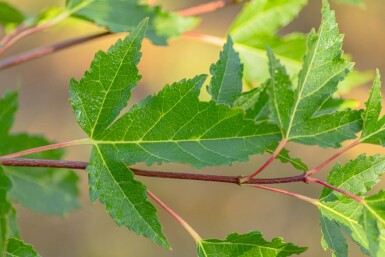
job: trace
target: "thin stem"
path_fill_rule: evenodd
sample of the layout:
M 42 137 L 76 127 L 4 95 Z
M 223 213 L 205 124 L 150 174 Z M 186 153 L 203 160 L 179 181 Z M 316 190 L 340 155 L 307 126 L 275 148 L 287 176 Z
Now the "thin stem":
M 364 202 L 363 201 L 363 199 L 358 196 L 346 191 L 332 185 L 327 183 L 327 182 L 317 179 L 309 177 L 307 179 L 308 184 L 309 183 L 315 183 L 325 186 L 323 187 L 327 187 L 335 191 L 345 195 L 355 200 L 360 203 Z
M 19 33 L 27 28 L 26 24 L 24 23 L 22 23 L 14 29 L 11 33 L 4 36 L 0 41 L 0 48 L 5 45 L 15 36 Z
M 213 12 L 224 7 L 242 2 L 243 1 L 235 0 L 217 0 L 219 1 L 214 1 L 196 6 L 191 7 L 178 11 L 179 16 L 193 16 L 211 12 Z
M 222 38 L 214 36 L 204 34 L 188 32 L 186 32 L 181 35 L 185 38 L 194 39 L 203 42 L 208 43 L 213 45 L 222 46 L 225 42 L 226 41 Z
M 66 10 L 56 17 L 41 24 L 37 26 L 32 27 L 20 30 L 13 34 L 13 37 L 12 37 L 8 39 L 7 40 L 6 44 L 1 47 L 0 50 L 0 55 L 4 54 L 7 50 L 17 42 L 23 38 L 29 35 L 45 30 L 62 21 L 74 13 L 91 3 L 92 0 L 85 0 L 70 10 Z
M 3 156 L 0 156 L 0 158 L 15 158 L 20 157 L 31 154 L 45 151 L 50 150 L 72 146 L 84 144 L 90 144 L 90 140 L 88 138 L 86 139 L 82 139 L 65 142 L 48 145 L 30 149 L 22 151 L 7 155 Z
M 308 175 L 306 176 L 311 176 L 317 173 L 323 168 L 334 160 L 341 155 L 350 149 L 359 144 L 360 144 L 360 142 L 359 140 L 355 140 L 352 144 L 349 145 L 344 148 L 343 148 L 325 161 L 312 170 L 311 170 L 306 173 Z
M 219 175 L 197 174 L 190 173 L 172 172 L 152 171 L 137 169 L 130 167 L 134 174 L 138 176 L 173 179 L 190 180 L 200 181 L 215 182 L 227 183 L 234 184 L 239 184 L 239 176 L 223 176 Z M 66 168 L 75 169 L 86 169 L 88 163 L 86 162 L 73 161 L 55 160 L 33 159 L 5 158 L 0 158 L 0 164 L 4 166 L 36 167 Z M 305 182 L 306 178 L 303 174 L 297 176 L 277 178 L 253 179 L 247 182 L 247 184 L 280 184 L 284 183 Z
M 147 194 L 159 205 L 174 218 L 177 222 L 181 224 L 185 230 L 189 233 L 196 243 L 198 243 L 203 240 L 202 239 L 198 233 L 182 218 L 177 214 L 168 206 L 162 201 L 158 198 L 151 192 L 148 190 L 147 189 Z
M 287 142 L 287 140 L 283 139 L 280 143 L 267 161 L 257 170 L 252 174 L 248 176 L 241 179 L 240 182 L 243 183 L 248 181 L 252 179 L 260 173 L 270 165 L 275 159 L 281 151 L 286 144 Z
M 110 31 L 97 34 L 73 39 L 48 46 L 38 48 L 30 50 L 20 54 L 6 58 L 7 59 L 0 60 L 0 70 L 3 70 L 25 62 L 42 57 L 67 48 L 73 46 L 86 42 L 105 36 L 110 35 Z
M 313 198 L 312 198 L 299 194 L 285 190 L 271 187 L 260 185 L 253 185 L 253 187 L 262 189 L 270 191 L 275 192 L 286 195 L 291 196 L 298 199 L 308 202 L 315 205 L 317 202 L 317 200 Z

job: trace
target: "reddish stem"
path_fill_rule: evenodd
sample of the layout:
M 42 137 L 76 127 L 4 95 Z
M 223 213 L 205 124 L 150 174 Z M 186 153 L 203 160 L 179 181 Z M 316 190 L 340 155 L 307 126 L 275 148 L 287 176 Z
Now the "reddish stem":
M 224 176 L 218 175 L 198 174 L 188 173 L 172 172 L 152 171 L 130 168 L 134 173 L 134 174 L 140 176 L 160 178 L 191 180 L 200 181 L 217 182 L 235 184 L 239 184 L 239 176 Z M 0 164 L 4 166 L 36 167 L 66 168 L 75 169 L 86 169 L 88 163 L 86 162 L 73 161 L 55 160 L 33 159 L 5 158 L 0 158 Z M 253 179 L 247 182 L 247 184 L 280 184 L 284 183 L 305 182 L 306 178 L 303 174 L 297 176 L 278 178 L 257 179 Z
M 188 232 L 197 243 L 198 243 L 203 240 L 202 239 L 198 233 L 182 218 L 177 214 L 168 206 L 162 201 L 158 198 L 151 192 L 148 190 L 147 189 L 147 194 L 159 205 L 175 219 L 178 223 L 182 225 L 184 229 Z
M 35 148 L 29 149 L 11 154 L 3 156 L 0 156 L 0 158 L 15 158 L 31 154 L 45 151 L 57 149 L 72 146 L 77 145 L 86 144 L 90 143 L 90 141 L 87 137 L 87 139 L 83 139 L 70 141 L 66 142 L 59 143 L 48 145 L 43 146 Z
M 22 31 L 27 28 L 26 25 L 27 24 L 22 23 L 13 30 L 10 34 L 6 35 L 1 39 L 0 44 L 0 48 L 5 45 L 14 37 Z
M 358 139 L 351 144 L 342 149 L 336 153 L 328 159 L 322 163 L 312 170 L 307 172 L 306 173 L 307 176 L 311 176 L 317 173 L 323 168 L 334 160 L 341 155 L 350 149 L 359 144 L 360 144 L 360 141 Z
M 72 46 L 76 45 L 96 39 L 111 34 L 110 32 L 105 32 L 94 35 L 79 38 L 73 39 L 48 46 L 38 48 L 13 56 L 7 58 L 0 61 L 0 70 L 3 70 L 25 62 L 45 56 Z
M 346 191 L 332 185 L 327 183 L 327 182 L 319 180 L 314 178 L 308 177 L 307 180 L 308 183 L 315 183 L 325 186 L 323 187 L 327 187 L 335 191 L 345 195 L 355 200 L 360 203 L 364 202 L 363 201 L 363 199 L 358 196 Z
M 202 14 L 212 12 L 227 6 L 229 5 L 236 4 L 240 2 L 239 0 L 217 0 L 219 1 L 214 1 L 196 6 L 191 7 L 178 11 L 179 16 L 193 16 Z
M 298 199 L 303 200 L 312 204 L 314 204 L 318 201 L 316 199 L 312 198 L 299 194 L 285 190 L 271 187 L 260 185 L 253 185 L 253 187 L 262 189 L 270 191 L 275 192 L 286 195 L 291 196 Z
M 240 180 L 242 184 L 243 183 L 246 182 L 252 179 L 260 173 L 272 163 L 287 143 L 287 140 L 283 139 L 280 143 L 267 161 L 257 170 L 252 174 Z

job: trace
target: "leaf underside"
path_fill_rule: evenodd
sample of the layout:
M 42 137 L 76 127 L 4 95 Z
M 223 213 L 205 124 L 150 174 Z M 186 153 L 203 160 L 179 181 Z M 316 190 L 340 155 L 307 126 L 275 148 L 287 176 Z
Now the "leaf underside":
M 306 251 L 307 247 L 299 247 L 291 243 L 285 243 L 282 238 L 274 238 L 271 242 L 265 241 L 261 232 L 253 231 L 246 234 L 239 234 L 235 233 L 228 235 L 225 240 L 211 239 L 203 240 L 198 243 L 198 256 L 201 257 L 283 257 L 290 256 L 295 254 L 298 255 Z

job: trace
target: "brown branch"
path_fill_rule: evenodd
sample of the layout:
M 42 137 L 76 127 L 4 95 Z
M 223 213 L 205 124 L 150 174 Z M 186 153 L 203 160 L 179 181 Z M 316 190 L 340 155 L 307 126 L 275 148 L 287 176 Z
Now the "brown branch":
M 191 7 L 178 11 L 179 16 L 193 16 L 202 14 L 212 12 L 230 5 L 237 4 L 243 2 L 242 0 L 217 0 L 219 1 L 214 1 L 196 6 Z
M 36 26 L 28 27 L 19 26 L 9 38 L 5 39 L 4 38 L 5 44 L 0 47 L 0 55 L 4 54 L 5 52 L 17 42 L 23 38 L 38 32 L 43 31 L 47 29 L 61 21 L 69 16 L 69 13 L 65 12 L 60 15 L 46 22 Z
M 104 32 L 97 34 L 73 39 L 48 46 L 38 48 L 30 50 L 20 54 L 9 57 L 0 61 L 0 70 L 4 70 L 22 63 L 35 59 L 54 53 L 67 48 L 96 39 L 105 36 L 112 34 L 109 32 Z
M 129 167 L 135 173 L 133 174 L 140 176 L 160 178 L 191 180 L 214 182 L 218 182 L 235 184 L 239 184 L 239 176 L 223 176 L 219 175 L 199 174 L 187 173 L 173 172 L 151 171 L 138 169 Z M 0 158 L 0 164 L 4 166 L 38 167 L 64 168 L 77 169 L 86 169 L 88 163 L 86 162 L 73 161 L 55 160 L 33 159 L 9 158 Z M 306 178 L 304 174 L 296 176 L 279 178 L 253 179 L 247 182 L 247 184 L 278 184 L 287 183 L 302 182 L 306 182 Z

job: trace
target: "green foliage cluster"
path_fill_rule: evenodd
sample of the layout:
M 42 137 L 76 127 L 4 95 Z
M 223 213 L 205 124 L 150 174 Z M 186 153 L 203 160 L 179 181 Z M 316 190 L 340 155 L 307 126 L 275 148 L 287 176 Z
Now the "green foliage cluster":
M 297 33 L 278 35 L 278 31 L 292 21 L 306 4 L 307 0 L 254 0 L 247 3 L 232 25 L 218 61 L 210 67 L 210 77 L 204 74 L 167 85 L 155 95 L 145 98 L 123 113 L 133 90 L 141 79 L 137 66 L 141 57 L 141 43 L 146 36 L 155 44 L 166 44 L 168 39 L 176 37 L 196 24 L 198 18 L 184 17 L 156 6 L 127 0 L 68 0 L 63 10 L 51 9 L 36 17 L 28 17 L 4 2 L 0 2 L 0 23 L 10 31 L 22 23 L 32 27 L 50 24 L 71 16 L 103 26 L 111 32 L 130 31 L 129 36 L 118 41 L 105 52 L 99 50 L 89 68 L 79 81 L 72 79 L 70 83 L 70 103 L 78 123 L 88 137 L 81 142 L 92 145 L 92 153 L 87 168 L 91 201 L 101 201 L 118 226 L 124 226 L 166 248 L 171 248 L 158 219 L 156 207 L 146 199 L 151 195 L 143 184 L 136 179 L 128 164 L 143 163 L 147 164 L 171 162 L 184 163 L 197 168 L 226 165 L 239 161 L 247 161 L 251 155 L 267 153 L 305 173 L 304 182 L 315 182 L 312 177 L 320 168 L 310 169 L 298 158 L 293 158 L 283 146 L 289 142 L 338 149 L 344 141 L 356 139 L 352 146 L 361 143 L 385 145 L 385 117 L 380 118 L 382 96 L 380 77 L 378 70 L 365 110 L 353 110 L 352 100 L 342 99 L 339 93 L 368 80 L 368 74 L 353 70 L 353 63 L 345 59 L 342 49 L 343 36 L 339 34 L 334 12 L 330 8 L 328 1 L 323 1 L 321 26 L 307 35 Z M 348 256 L 347 235 L 359 246 L 364 254 L 375 257 L 385 256 L 385 191 L 370 195 L 366 195 L 378 182 L 385 169 L 385 156 L 363 154 L 343 165 L 336 163 L 330 172 L 319 200 L 293 194 L 319 208 L 323 248 L 331 250 L 333 256 L 340 257 Z M 13 202 L 18 202 L 33 210 L 49 214 L 63 215 L 77 208 L 77 176 L 70 170 L 57 171 L 52 167 L 37 168 L 32 172 L 28 168 L 0 166 L 0 256 L 39 256 L 33 247 L 20 240 Z M 305 252 L 307 248 L 284 242 L 280 237 L 267 242 L 260 231 L 254 231 L 244 234 L 231 233 L 226 239 L 203 239 L 177 216 L 172 215 L 191 233 L 197 245 L 197 254 L 201 257 L 284 257 Z M 17 106 L 17 93 L 7 92 L 0 101 L 0 156 L 53 143 L 40 136 L 10 133 Z M 29 158 L 60 160 L 65 152 L 57 149 L 47 152 L 34 152 Z M 199 97 L 203 87 L 211 97 L 211 101 L 202 101 Z M 361 1 L 341 1 L 362 6 Z M 240 183 L 248 184 L 250 178 L 241 178 Z M 251 89 L 245 92 L 243 85 L 251 85 Z

